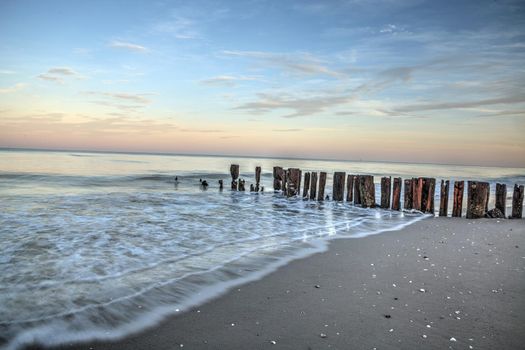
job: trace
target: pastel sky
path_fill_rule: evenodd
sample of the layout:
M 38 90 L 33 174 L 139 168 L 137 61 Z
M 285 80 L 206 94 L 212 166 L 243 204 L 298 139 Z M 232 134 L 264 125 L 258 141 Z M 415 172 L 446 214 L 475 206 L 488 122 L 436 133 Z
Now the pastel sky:
M 525 167 L 525 3 L 521 1 L 326 0 L 310 1 L 247 0 L 231 1 L 52 1 L 0 0 L 0 147 L 15 147 L 276 156 L 514 166 Z

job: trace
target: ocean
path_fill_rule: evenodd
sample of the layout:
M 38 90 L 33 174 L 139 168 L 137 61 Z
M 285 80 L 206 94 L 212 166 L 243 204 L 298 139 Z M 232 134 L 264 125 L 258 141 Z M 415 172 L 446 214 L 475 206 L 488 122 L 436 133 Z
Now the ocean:
M 431 176 L 436 178 L 436 210 L 439 209 L 439 180 L 482 180 L 491 182 L 491 206 L 496 182 L 507 183 L 509 207 L 514 183 L 525 184 L 525 169 L 449 165 L 255 158 L 50 151 L 0 150 L 0 345 L 1 349 L 16 349 L 33 342 L 50 345 L 93 339 L 115 339 L 157 323 L 163 318 L 189 309 L 223 293 L 232 287 L 261 277 L 292 260 L 326 250 L 328 241 L 340 238 L 359 238 L 374 234 L 395 234 L 396 230 L 429 216 L 420 213 L 358 208 L 348 203 L 306 201 L 299 198 L 286 198 L 272 190 L 272 166 L 296 167 L 306 171 L 325 171 L 329 174 L 325 193 L 331 196 L 331 175 L 335 171 L 375 175 L 377 202 L 380 176 L 403 177 Z M 246 190 L 254 182 L 254 166 L 262 166 L 263 193 L 233 192 L 229 190 L 229 168 L 232 163 L 240 164 L 241 178 L 246 179 Z M 200 185 L 200 178 L 211 184 L 204 190 Z M 224 191 L 219 190 L 218 179 L 224 179 Z

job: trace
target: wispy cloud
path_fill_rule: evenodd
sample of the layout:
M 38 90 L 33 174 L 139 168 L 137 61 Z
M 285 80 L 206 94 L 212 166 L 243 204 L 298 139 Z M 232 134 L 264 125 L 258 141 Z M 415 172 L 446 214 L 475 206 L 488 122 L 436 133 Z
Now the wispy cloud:
M 84 94 L 111 98 L 112 99 L 130 102 L 137 104 L 144 105 L 150 104 L 152 101 L 147 97 L 152 96 L 157 94 L 153 93 L 137 93 L 115 92 L 103 92 L 89 91 L 85 91 Z
M 272 131 L 277 132 L 298 132 L 303 131 L 303 129 L 295 128 L 290 128 L 286 129 L 272 129 Z
M 249 58 L 256 60 L 265 65 L 281 69 L 289 73 L 301 75 L 321 75 L 333 77 L 341 77 L 345 75 L 341 72 L 337 71 L 330 68 L 320 59 L 308 53 L 276 53 L 256 51 L 234 51 L 226 50 L 221 52 L 227 56 Z
M 186 40 L 191 39 L 195 39 L 200 36 L 198 32 L 195 28 L 195 23 L 194 21 L 184 17 L 177 16 L 174 19 L 157 23 L 153 27 L 153 31 L 157 33 L 168 34 L 178 39 L 182 39 Z
M 149 51 L 147 48 L 141 45 L 136 44 L 127 42 L 118 41 L 114 41 L 110 43 L 110 47 L 118 49 L 121 49 L 139 53 L 145 53 Z
M 242 76 L 224 75 L 213 77 L 201 80 L 200 83 L 204 85 L 213 86 L 224 86 L 231 87 L 236 86 L 238 82 L 243 81 L 255 81 L 260 79 L 254 76 Z
M 65 78 L 70 78 L 83 79 L 84 77 L 80 74 L 71 68 L 67 67 L 52 67 L 46 72 L 40 74 L 36 77 L 42 80 L 49 81 L 61 84 L 65 82 Z
M 425 111 L 434 110 L 457 109 L 472 108 L 482 106 L 494 105 L 503 104 L 508 105 L 521 103 L 525 103 L 525 95 L 518 95 L 514 96 L 495 98 L 485 99 L 473 101 L 447 102 L 440 102 L 417 104 L 401 106 L 394 109 L 395 112 L 406 112 Z
M 15 73 L 17 72 L 10 70 L 6 70 L 2 69 L 1 71 L 0 69 L 0 74 L 7 75 L 17 74 Z
M 0 94 L 4 94 L 13 93 L 19 91 L 23 89 L 28 85 L 24 83 L 18 83 L 14 85 L 9 87 L 4 88 L 0 88 Z

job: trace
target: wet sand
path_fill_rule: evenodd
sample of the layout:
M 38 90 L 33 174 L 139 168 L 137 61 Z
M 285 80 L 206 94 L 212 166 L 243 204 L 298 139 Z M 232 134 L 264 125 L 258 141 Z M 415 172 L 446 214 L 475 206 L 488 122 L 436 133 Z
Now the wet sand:
M 157 326 L 118 341 L 71 345 L 62 349 L 370 349 L 525 349 L 525 220 L 517 220 L 432 218 L 421 221 L 402 230 L 364 238 L 331 241 L 329 251 L 293 262 L 260 280 L 235 288 L 224 295 L 201 306 L 167 319 Z

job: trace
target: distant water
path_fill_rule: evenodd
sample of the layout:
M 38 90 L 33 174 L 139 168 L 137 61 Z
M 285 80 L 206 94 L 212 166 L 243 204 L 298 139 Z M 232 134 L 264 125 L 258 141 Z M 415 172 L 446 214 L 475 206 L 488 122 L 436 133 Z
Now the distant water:
M 117 338 L 151 325 L 167 315 L 183 311 L 223 292 L 230 287 L 262 276 L 293 259 L 324 250 L 329 238 L 355 238 L 398 229 L 426 217 L 420 214 L 358 208 L 346 203 L 318 202 L 284 198 L 272 192 L 272 166 L 298 167 L 306 171 L 345 171 L 349 173 L 376 175 L 376 182 L 383 175 L 407 177 L 422 176 L 450 179 L 471 179 L 482 180 L 507 183 L 510 197 L 513 183 L 525 183 L 525 169 L 387 163 L 149 155 L 71 152 L 2 151 L 0 156 L 0 348 L 13 349 L 34 341 L 49 345 L 78 340 Z M 263 168 L 262 184 L 267 190 L 261 194 L 229 192 L 229 166 L 232 162 L 239 164 L 248 189 L 253 180 L 253 170 L 258 164 Z M 210 183 L 208 190 L 202 190 L 199 185 L 200 177 Z M 224 178 L 225 189 L 220 193 L 217 182 Z M 331 196 L 331 178 L 329 174 L 326 192 Z M 436 192 L 436 204 L 439 200 L 439 180 Z

